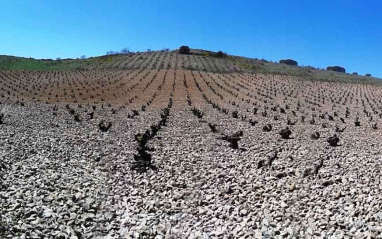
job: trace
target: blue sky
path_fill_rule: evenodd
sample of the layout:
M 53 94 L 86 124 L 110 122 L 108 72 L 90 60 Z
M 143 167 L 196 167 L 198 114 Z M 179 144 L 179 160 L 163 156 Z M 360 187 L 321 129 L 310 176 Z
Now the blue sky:
M 370 73 L 376 76 L 382 77 L 382 68 L 380 64 L 382 26 L 382 1 L 341 0 L 323 1 L 291 0 L 258 1 L 254 0 L 220 1 L 196 0 L 192 1 L 100 0 L 0 0 L 0 54 L 39 58 L 76 58 L 82 55 L 91 56 L 103 55 L 110 50 L 120 50 L 127 46 L 133 51 L 153 50 L 165 48 L 175 49 L 184 44 L 194 48 L 225 51 L 229 54 L 268 59 L 273 61 L 285 58 L 295 59 L 302 65 L 308 65 L 323 68 L 329 65 L 337 65 L 344 66 L 348 72 L 356 71 L 360 74 Z

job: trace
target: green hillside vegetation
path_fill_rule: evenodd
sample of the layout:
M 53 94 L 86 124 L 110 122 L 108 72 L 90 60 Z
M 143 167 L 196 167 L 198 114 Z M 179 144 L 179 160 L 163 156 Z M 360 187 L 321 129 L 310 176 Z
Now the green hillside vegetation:
M 20 57 L 6 56 L 2 55 L 4 56 L 0 56 L 0 70 L 39 70 L 43 71 L 56 70 L 81 70 L 81 69 L 85 70 L 88 66 L 92 65 L 96 65 L 99 61 L 106 61 L 104 57 L 91 58 L 87 59 L 63 59 L 61 60 L 43 59 L 24 58 Z
M 362 76 L 344 73 L 329 71 L 324 69 L 320 69 L 309 66 L 293 66 L 284 64 L 276 63 L 262 59 L 263 60 L 242 57 L 234 56 L 230 56 L 229 59 L 230 60 L 239 66 L 244 70 L 259 73 L 266 74 L 287 75 L 301 77 L 302 79 L 315 81 L 344 82 L 352 83 L 357 82 L 378 83 L 382 83 L 379 78 Z

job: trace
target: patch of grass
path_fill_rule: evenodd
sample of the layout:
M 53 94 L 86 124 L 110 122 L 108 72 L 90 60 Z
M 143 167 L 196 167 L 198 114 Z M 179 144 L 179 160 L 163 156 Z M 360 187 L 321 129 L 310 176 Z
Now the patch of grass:
M 38 60 L 30 58 L 24 58 L 8 57 L 0 56 L 0 69 L 5 70 L 73 70 L 84 64 L 86 60 L 63 60 L 59 61 L 51 60 L 53 61 Z

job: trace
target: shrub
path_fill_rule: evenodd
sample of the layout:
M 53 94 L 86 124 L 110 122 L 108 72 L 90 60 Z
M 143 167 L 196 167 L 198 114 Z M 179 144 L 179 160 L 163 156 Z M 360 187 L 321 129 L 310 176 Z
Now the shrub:
M 181 46 L 179 49 L 179 54 L 190 54 L 190 48 L 187 46 Z
M 284 60 L 280 60 L 279 63 L 290 65 L 294 66 L 298 66 L 298 62 L 294 60 L 290 59 L 282 59 Z
M 372 75 L 368 73 L 364 75 L 367 77 L 371 77 Z
M 346 69 L 340 66 L 329 66 L 328 65 L 327 70 L 332 71 L 344 73 L 347 72 L 344 70 Z
M 352 75 L 358 75 L 358 73 L 357 72 L 353 72 Z
M 216 57 L 222 58 L 227 56 L 227 54 L 222 52 L 223 51 L 219 51 L 216 53 Z

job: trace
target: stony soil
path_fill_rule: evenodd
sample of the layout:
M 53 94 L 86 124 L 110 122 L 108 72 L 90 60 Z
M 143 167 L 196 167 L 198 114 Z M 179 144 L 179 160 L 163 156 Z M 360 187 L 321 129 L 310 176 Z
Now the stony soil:
M 289 77 L 242 74 L 224 74 L 174 70 L 136 71 L 71 72 L 66 77 L 64 72 L 0 72 L 0 114 L 4 114 L 0 128 L 0 238 L 293 238 L 349 238 L 382 237 L 381 130 L 381 88 L 371 85 L 311 82 Z M 150 166 L 141 171 L 132 169 L 138 152 L 137 133 L 144 133 L 163 119 L 163 109 L 170 110 L 165 125 L 147 141 L 147 151 L 153 157 Z M 102 132 L 99 127 L 101 120 L 113 123 L 108 132 Z M 332 148 L 326 140 L 335 134 L 339 137 L 338 146 Z M 283 139 L 279 132 L 288 126 L 291 131 L 290 139 Z M 232 148 L 231 139 L 238 139 L 238 149 Z M 212 132 L 208 124 L 216 124 L 217 133 Z M 315 131 L 321 135 L 317 140 L 310 137 Z M 268 123 L 273 129 L 269 132 L 262 129 Z M 342 132 L 335 132 L 335 126 L 346 129 Z M 237 131 L 243 131 L 243 136 L 234 136 Z M 354 125 L 358 118 L 360 126 Z M 93 119 L 89 114 L 94 111 Z M 133 116 L 133 110 L 139 113 Z

